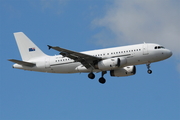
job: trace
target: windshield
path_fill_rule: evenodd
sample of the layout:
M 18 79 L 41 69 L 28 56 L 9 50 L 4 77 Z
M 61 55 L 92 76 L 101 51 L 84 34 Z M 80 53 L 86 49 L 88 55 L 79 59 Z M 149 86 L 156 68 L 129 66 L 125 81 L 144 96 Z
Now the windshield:
M 165 47 L 161 46 L 155 46 L 154 50 L 155 49 L 165 49 Z

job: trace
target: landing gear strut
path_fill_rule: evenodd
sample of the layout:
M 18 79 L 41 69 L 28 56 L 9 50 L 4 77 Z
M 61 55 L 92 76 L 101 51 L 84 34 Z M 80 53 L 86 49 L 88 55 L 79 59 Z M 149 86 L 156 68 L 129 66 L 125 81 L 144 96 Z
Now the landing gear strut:
M 94 79 L 95 77 L 94 73 L 92 72 L 88 74 L 88 76 L 90 79 Z
M 106 80 L 104 77 L 103 78 L 104 74 L 108 73 L 106 71 L 102 71 L 102 77 L 99 78 L 99 82 L 102 84 L 103 84 L 107 81 Z
M 102 71 L 102 77 L 99 78 L 99 82 L 102 84 L 103 84 L 107 81 L 106 80 L 104 77 L 103 78 L 104 74 L 108 73 L 106 71 Z M 92 72 L 88 74 L 88 76 L 90 79 L 94 79 L 95 77 L 94 73 Z
M 148 70 L 147 72 L 150 74 L 152 73 L 152 70 L 150 70 L 150 64 L 151 63 L 147 64 L 146 63 Z

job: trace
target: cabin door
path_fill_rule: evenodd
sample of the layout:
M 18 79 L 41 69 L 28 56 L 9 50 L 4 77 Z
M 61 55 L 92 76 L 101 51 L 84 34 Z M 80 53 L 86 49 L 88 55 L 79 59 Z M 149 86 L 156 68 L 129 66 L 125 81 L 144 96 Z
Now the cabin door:
M 149 54 L 148 51 L 148 46 L 145 42 L 143 45 L 143 55 L 145 55 Z
M 45 59 L 45 68 L 50 68 L 50 58 L 48 57 L 46 58 Z

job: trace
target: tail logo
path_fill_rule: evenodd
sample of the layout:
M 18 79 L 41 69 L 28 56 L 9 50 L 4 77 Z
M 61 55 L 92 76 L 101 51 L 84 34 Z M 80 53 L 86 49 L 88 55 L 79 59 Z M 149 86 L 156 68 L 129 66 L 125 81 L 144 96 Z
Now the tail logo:
M 29 52 L 35 51 L 35 48 L 29 48 Z

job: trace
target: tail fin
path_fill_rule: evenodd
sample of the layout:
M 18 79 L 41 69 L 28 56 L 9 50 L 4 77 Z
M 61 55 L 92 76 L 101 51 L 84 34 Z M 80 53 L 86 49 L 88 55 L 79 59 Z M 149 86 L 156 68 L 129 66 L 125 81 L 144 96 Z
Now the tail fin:
M 33 58 L 44 56 L 45 56 L 47 55 L 43 53 L 30 39 L 22 32 L 16 32 L 18 33 L 14 33 L 14 34 L 16 41 L 16 42 L 18 46 L 19 51 L 21 55 L 21 57 L 23 61 L 27 61 Z

